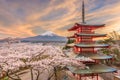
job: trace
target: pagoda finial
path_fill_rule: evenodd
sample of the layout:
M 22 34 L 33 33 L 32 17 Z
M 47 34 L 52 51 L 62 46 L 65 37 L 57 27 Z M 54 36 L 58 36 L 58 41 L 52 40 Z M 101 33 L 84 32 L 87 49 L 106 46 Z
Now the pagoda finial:
M 82 0 L 82 23 L 85 23 L 85 11 L 84 0 Z

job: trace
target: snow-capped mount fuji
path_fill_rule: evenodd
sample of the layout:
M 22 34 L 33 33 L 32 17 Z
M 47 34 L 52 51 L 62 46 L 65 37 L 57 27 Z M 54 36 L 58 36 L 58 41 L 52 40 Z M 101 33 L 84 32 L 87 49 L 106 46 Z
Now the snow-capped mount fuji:
M 21 39 L 22 42 L 67 42 L 67 38 L 62 36 L 60 36 L 50 31 L 48 31 L 42 34 L 37 36 L 29 37 Z
M 43 36 L 58 36 L 56 34 L 51 31 L 48 31 L 42 34 L 40 35 Z

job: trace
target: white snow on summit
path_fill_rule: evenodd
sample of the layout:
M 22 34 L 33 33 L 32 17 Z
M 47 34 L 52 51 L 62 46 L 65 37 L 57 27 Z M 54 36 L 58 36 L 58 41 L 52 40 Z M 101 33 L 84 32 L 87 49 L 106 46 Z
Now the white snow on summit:
M 21 39 L 22 42 L 66 42 L 67 40 L 67 38 L 62 36 L 60 36 L 50 31 L 48 31 L 40 35 L 29 37 Z
M 40 35 L 43 36 L 55 36 L 56 34 L 50 31 L 48 31 L 42 34 Z

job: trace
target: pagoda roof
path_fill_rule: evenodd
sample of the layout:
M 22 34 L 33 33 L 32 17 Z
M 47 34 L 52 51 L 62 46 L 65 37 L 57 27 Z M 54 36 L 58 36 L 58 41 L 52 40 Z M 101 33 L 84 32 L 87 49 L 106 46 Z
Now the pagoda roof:
M 67 56 L 76 58 L 83 57 L 83 56 L 86 57 L 90 58 L 94 60 L 100 60 L 111 59 L 112 57 L 113 56 L 109 56 L 104 54 L 93 53 L 89 52 L 85 53 L 78 53 L 76 54 L 73 52 L 69 53 L 65 53 Z
M 80 54 L 75 57 L 77 58 L 78 57 L 85 56 L 83 57 L 88 57 L 94 60 L 100 60 L 111 59 L 113 57 L 111 56 L 101 54 L 91 53 L 80 53 Z
M 106 25 L 104 24 L 90 24 L 83 23 L 79 24 L 80 26 L 89 27 L 104 27 Z
M 76 47 L 85 48 L 89 48 L 94 47 L 97 48 L 106 47 L 110 46 L 107 44 L 75 44 Z
M 73 67 L 68 67 L 71 72 L 77 74 L 85 75 L 86 74 L 94 74 L 92 73 L 96 74 L 105 73 L 116 72 L 117 70 L 117 69 L 110 67 L 107 66 L 102 64 L 93 64 L 95 65 L 90 65 L 86 66 L 89 68 L 81 69 Z
M 71 28 L 67 30 L 69 31 L 73 31 L 79 28 L 80 27 L 91 27 L 95 28 L 104 27 L 106 25 L 104 24 L 88 24 L 84 23 L 78 24 L 80 23 L 75 23 L 75 25 Z
M 82 48 L 92 48 L 90 47 L 101 48 L 108 47 L 110 45 L 106 44 L 84 44 L 78 43 L 80 44 L 70 43 L 72 44 L 67 44 L 67 46 L 72 47 L 74 46 Z
M 98 33 L 93 34 L 81 33 L 77 34 L 79 36 L 89 36 L 98 37 L 102 37 L 107 35 L 105 34 L 96 34 Z

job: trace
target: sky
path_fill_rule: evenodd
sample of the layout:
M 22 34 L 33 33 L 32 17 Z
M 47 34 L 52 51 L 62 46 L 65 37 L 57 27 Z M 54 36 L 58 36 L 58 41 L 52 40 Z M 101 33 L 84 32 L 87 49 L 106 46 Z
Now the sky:
M 59 35 L 64 36 L 68 36 L 72 34 L 72 33 L 67 31 L 67 29 L 71 28 L 75 23 L 81 23 L 81 1 L 83 0 L 0 0 L 0 38 L 13 37 L 27 37 L 32 36 L 39 35 L 47 31 L 51 31 Z M 120 33 L 120 0 L 84 0 L 85 2 L 85 11 L 86 23 L 97 24 L 105 24 L 107 25 L 103 28 L 101 28 L 94 31 L 97 33 L 108 33 L 114 31 L 116 31 Z

